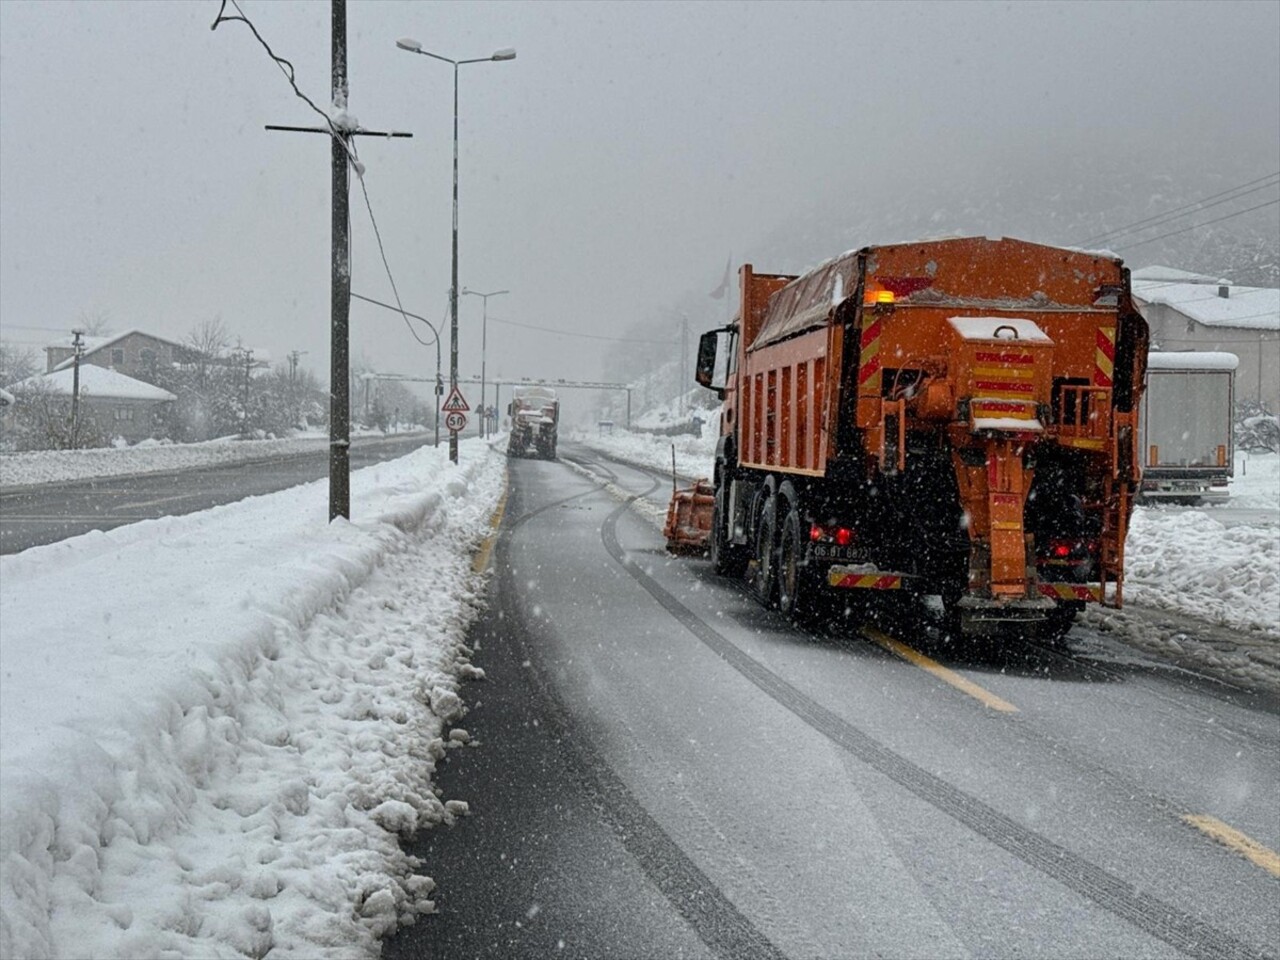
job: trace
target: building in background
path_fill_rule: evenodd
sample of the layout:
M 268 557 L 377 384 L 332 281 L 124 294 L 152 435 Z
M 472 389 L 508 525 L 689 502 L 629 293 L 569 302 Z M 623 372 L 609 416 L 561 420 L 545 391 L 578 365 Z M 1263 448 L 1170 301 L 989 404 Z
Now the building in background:
M 131 443 L 164 434 L 168 416 L 176 397 L 170 392 L 100 366 L 82 363 L 79 370 L 80 416 L 92 421 L 100 437 L 109 440 L 119 437 Z M 17 398 L 11 409 L 12 429 L 21 429 L 23 421 L 41 415 L 40 402 L 49 399 L 59 402 L 59 410 L 73 398 L 74 370 L 69 368 L 34 376 L 9 386 L 8 391 Z
M 1240 360 L 1236 375 L 1236 397 L 1238 402 L 1260 404 L 1273 414 L 1280 413 L 1280 289 L 1238 286 L 1209 276 L 1162 266 L 1151 266 L 1132 271 L 1132 288 L 1136 306 L 1150 326 L 1152 348 L 1167 351 L 1221 351 L 1235 354 Z
M 180 365 L 192 365 L 200 361 L 199 352 L 189 346 L 134 329 L 122 333 L 99 337 L 84 336 L 81 362 L 109 369 L 130 377 L 154 377 L 157 369 Z M 46 372 L 68 369 L 73 363 L 74 348 L 68 340 L 46 346 Z

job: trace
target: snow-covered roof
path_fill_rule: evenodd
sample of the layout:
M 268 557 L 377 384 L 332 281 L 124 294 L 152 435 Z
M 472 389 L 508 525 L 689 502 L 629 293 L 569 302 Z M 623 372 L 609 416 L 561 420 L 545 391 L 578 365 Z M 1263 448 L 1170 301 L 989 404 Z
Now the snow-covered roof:
M 1134 282 L 1139 280 L 1169 282 L 1179 282 L 1203 284 L 1215 284 L 1219 282 L 1218 278 L 1207 275 L 1160 265 L 1153 265 L 1131 270 L 1131 278 Z
M 165 390 L 97 365 L 81 363 L 80 368 L 80 389 L 82 397 L 160 401 L 175 401 L 176 396 Z M 73 391 L 74 370 L 69 368 L 27 378 L 13 385 L 9 389 L 20 392 L 24 389 L 43 389 L 59 395 L 71 395 Z
M 104 349 L 125 338 L 134 335 L 142 336 L 183 349 L 184 345 L 176 341 L 141 330 L 135 328 L 104 337 L 82 337 L 83 355 Z M 58 371 L 72 366 L 74 362 L 74 357 L 68 357 L 53 368 Z M 47 345 L 51 347 L 71 348 L 71 344 L 65 340 Z
M 1217 287 L 1198 283 L 1180 283 L 1149 280 L 1135 280 L 1132 284 L 1133 295 L 1141 303 L 1156 303 L 1168 305 L 1188 317 L 1207 326 L 1280 331 L 1280 289 L 1247 287 L 1227 285 L 1228 297 L 1219 296 Z
M 1153 370 L 1160 369 L 1185 370 L 1236 370 L 1239 364 L 1239 357 L 1234 353 L 1214 351 L 1153 351 L 1148 354 L 1148 368 Z
M 86 352 L 99 349 L 108 343 L 119 338 L 115 335 L 107 336 L 86 336 L 81 337 L 83 347 Z M 69 336 L 46 344 L 45 349 L 53 349 L 60 348 L 70 349 L 74 347 Z

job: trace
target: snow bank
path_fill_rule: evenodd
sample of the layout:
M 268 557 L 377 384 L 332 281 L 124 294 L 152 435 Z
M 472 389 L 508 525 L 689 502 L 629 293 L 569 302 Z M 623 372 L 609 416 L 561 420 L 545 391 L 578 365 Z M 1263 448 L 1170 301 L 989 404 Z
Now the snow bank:
M 0 454 L 0 487 L 80 480 L 91 478 L 165 472 L 309 453 L 327 448 L 328 436 L 316 435 L 264 440 L 241 440 L 230 438 L 190 444 L 180 444 L 145 441 L 132 447 L 37 451 Z M 383 436 L 379 432 L 357 434 L 363 436 Z
M 700 437 L 685 435 L 669 437 L 617 429 L 611 434 L 574 433 L 572 439 L 615 458 L 658 470 L 669 475 L 672 468 L 672 447 L 675 447 L 677 473 L 682 477 L 692 479 L 712 476 L 719 428 L 718 413 L 702 425 Z
M 1225 525 L 1205 511 L 1138 508 L 1134 513 L 1126 546 L 1125 597 L 1132 602 L 1190 614 L 1205 620 L 1241 630 L 1266 632 L 1280 640 L 1280 528 L 1274 525 Z
M 453 819 L 466 805 L 446 806 L 430 787 L 434 763 L 445 751 L 444 726 L 462 717 L 457 678 L 478 676 L 461 641 L 474 610 L 477 584 L 469 562 L 503 486 L 503 460 L 472 439 L 457 468 L 431 448 L 357 472 L 352 480 L 354 522 L 326 523 L 327 488 L 322 481 L 194 514 L 137 523 L 0 559 L 0 956 L 376 957 L 378 936 L 431 910 L 432 882 L 400 848 L 396 835 Z

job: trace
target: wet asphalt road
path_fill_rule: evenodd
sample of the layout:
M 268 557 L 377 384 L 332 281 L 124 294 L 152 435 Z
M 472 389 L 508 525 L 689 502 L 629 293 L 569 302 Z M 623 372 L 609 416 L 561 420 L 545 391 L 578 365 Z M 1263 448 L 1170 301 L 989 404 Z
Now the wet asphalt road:
M 662 479 L 566 444 L 562 452 L 590 469 L 590 478 L 562 463 L 513 461 L 511 494 L 495 556 L 490 606 L 470 637 L 489 682 L 471 687 L 471 713 L 463 723 L 480 745 L 451 752 L 436 777 L 447 797 L 468 800 L 473 814 L 453 828 L 427 832 L 413 849 L 439 884 L 439 911 L 385 944 L 386 957 L 952 957 L 1275 957 L 1280 939 L 1276 876 L 1206 833 L 1220 824 L 1274 851 L 1280 848 L 1280 717 L 1275 699 L 1243 693 L 1141 656 L 1077 627 L 1065 652 L 1032 648 L 993 655 L 954 650 L 919 621 L 881 622 L 882 636 L 924 652 L 952 671 L 950 683 L 849 627 L 821 636 L 801 631 L 710 572 L 706 561 L 669 559 L 654 525 L 623 502 L 624 494 L 666 498 Z
M 105 530 L 141 520 L 189 513 L 252 496 L 268 493 L 327 476 L 327 448 L 322 446 L 306 454 L 221 466 L 149 475 L 101 478 L 0 491 L 0 554 L 12 554 L 33 546 L 51 543 L 94 530 Z M 428 433 L 380 438 L 356 438 L 351 449 L 351 469 L 402 456 L 432 439 Z

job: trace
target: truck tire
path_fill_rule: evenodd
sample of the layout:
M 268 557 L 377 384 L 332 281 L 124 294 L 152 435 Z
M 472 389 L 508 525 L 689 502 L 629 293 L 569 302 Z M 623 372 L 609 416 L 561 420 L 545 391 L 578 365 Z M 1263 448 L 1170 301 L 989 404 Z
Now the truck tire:
M 777 597 L 777 563 L 776 558 L 777 536 L 777 496 L 768 495 L 761 510 L 756 527 L 753 556 L 754 563 L 751 581 L 751 588 L 757 599 L 767 608 L 771 608 L 775 605 Z
M 815 577 L 804 562 L 807 539 L 804 538 L 800 512 L 794 502 L 788 509 L 786 518 L 782 525 L 777 577 L 778 603 L 780 611 L 797 623 L 808 625 L 820 620 L 822 598 Z
M 741 579 L 745 572 L 748 558 L 742 547 L 732 543 L 729 528 L 730 519 L 726 515 L 727 489 L 723 484 L 717 488 L 712 518 L 712 528 L 709 546 L 709 556 L 716 573 L 730 578 Z

